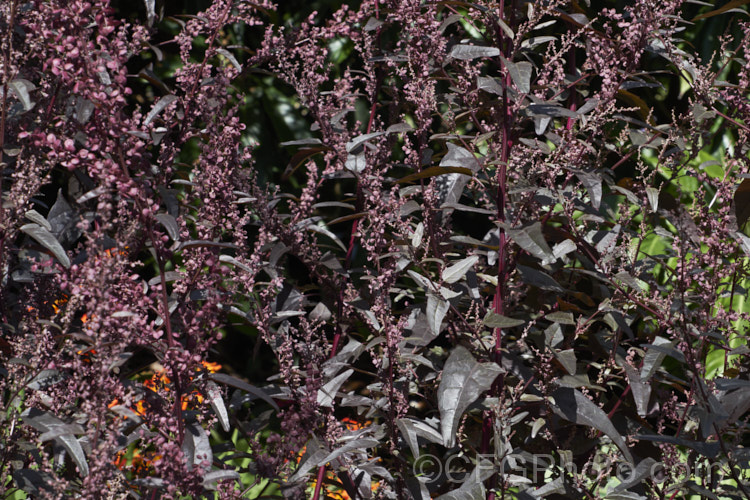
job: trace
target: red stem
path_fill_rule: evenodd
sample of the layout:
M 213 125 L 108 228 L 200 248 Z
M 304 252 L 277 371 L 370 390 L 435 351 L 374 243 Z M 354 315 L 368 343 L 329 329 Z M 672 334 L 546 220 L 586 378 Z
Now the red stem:
M 750 132 L 750 128 L 738 122 L 732 118 L 715 108 L 717 107 L 713 107 L 713 110 L 719 115 L 733 123 L 733 124 L 747 132 Z
M 316 483 L 314 492 L 312 500 L 317 500 L 319 499 L 325 472 L 325 465 L 319 467 L 317 475 Z
M 502 101 L 502 145 L 500 163 L 497 170 L 497 221 L 506 222 L 505 208 L 507 193 L 507 166 L 513 144 L 511 136 L 512 114 L 507 90 L 512 84 L 510 73 L 506 71 Z M 497 284 L 493 301 L 493 312 L 501 315 L 505 314 L 506 291 L 505 284 L 507 280 L 508 269 L 507 256 L 507 237 L 504 230 L 501 226 L 499 232 L 498 265 L 498 273 Z M 481 448 L 483 453 L 489 452 L 491 438 L 493 434 L 494 417 L 493 412 L 486 412 L 483 422 Z M 494 352 L 494 360 L 498 365 L 502 365 L 502 328 L 496 328 L 494 332 L 495 341 Z M 492 396 L 501 397 L 504 384 L 504 377 L 502 372 L 493 383 L 491 390 Z M 498 35 L 502 51 L 506 58 L 510 59 L 511 46 L 502 31 L 498 30 Z M 494 488 L 498 478 L 494 474 L 489 480 L 489 487 L 488 500 L 494 500 L 495 496 Z M 509 23 L 511 27 L 515 24 L 514 19 L 515 2 L 512 2 Z M 501 0 L 499 7 L 500 16 L 504 15 L 505 1 Z

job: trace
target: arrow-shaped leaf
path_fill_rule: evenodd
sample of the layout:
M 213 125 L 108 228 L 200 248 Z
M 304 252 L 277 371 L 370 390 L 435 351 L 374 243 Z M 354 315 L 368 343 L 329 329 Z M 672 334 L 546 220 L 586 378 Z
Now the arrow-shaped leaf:
M 575 389 L 562 387 L 555 390 L 552 394 L 555 402 L 552 407 L 553 411 L 560 417 L 576 424 L 593 427 L 609 437 L 620 449 L 628 462 L 633 463 L 633 458 L 624 439 L 616 429 L 605 412 L 580 392 Z
M 467 168 L 472 172 L 478 171 L 481 167 L 479 160 L 468 150 L 462 147 L 454 145 L 453 143 L 447 143 L 448 151 L 443 157 L 440 162 L 440 167 L 460 167 Z
M 189 423 L 185 427 L 185 437 L 183 441 L 182 449 L 186 461 L 186 465 L 189 470 L 196 466 L 200 466 L 206 463 L 210 464 L 214 458 L 208 437 L 203 427 L 198 422 L 194 421 Z
M 533 286 L 558 293 L 562 293 L 564 290 L 551 276 L 541 271 L 539 271 L 533 268 L 521 265 L 517 265 L 516 267 L 520 274 L 522 280 L 525 284 Z
M 654 374 L 657 371 L 667 354 L 663 350 L 659 350 L 658 347 L 672 347 L 674 343 L 662 337 L 654 337 L 653 343 L 645 345 L 648 349 L 645 354 L 640 373 L 640 378 L 643 383 L 647 382 Z
M 277 404 L 270 396 L 260 389 L 230 375 L 222 373 L 215 373 L 210 375 L 211 379 L 217 382 L 234 387 L 249 393 L 269 403 L 276 411 L 281 410 Z
M 154 105 L 151 111 L 149 112 L 144 121 L 144 126 L 148 125 L 170 104 L 178 99 L 177 95 L 170 94 L 163 97 L 157 102 Z
M 525 320 L 510 318 L 490 311 L 483 320 L 484 325 L 490 328 L 502 328 L 500 329 L 510 328 L 518 326 L 525 324 Z
M 482 57 L 494 57 L 500 55 L 500 50 L 495 47 L 491 47 L 472 45 L 460 44 L 452 47 L 449 56 L 460 60 L 470 60 Z
M 316 437 L 314 435 L 304 447 L 305 451 L 300 460 L 298 468 L 288 481 L 291 483 L 295 482 L 302 478 L 309 471 L 320 464 L 325 464 L 324 460 L 329 453 L 327 449 L 323 447 Z
M 65 251 L 53 234 L 45 228 L 35 223 L 29 223 L 31 224 L 26 224 L 20 228 L 22 232 L 24 232 L 50 251 L 64 267 L 69 268 L 71 263 Z
M 438 404 L 441 417 L 441 428 L 444 446 L 454 447 L 457 430 L 461 417 L 468 407 L 485 391 L 490 388 L 493 382 L 502 371 L 500 367 L 494 363 L 478 363 L 465 347 L 457 346 L 446 361 L 438 393 Z
M 413 454 L 414 458 L 420 457 L 420 450 L 418 438 L 421 437 L 433 443 L 442 444 L 443 440 L 442 436 L 438 430 L 433 428 L 425 422 L 408 418 L 402 418 L 397 421 L 397 425 Z
M 10 90 L 16 95 L 23 105 L 24 111 L 28 111 L 34 107 L 34 103 L 30 100 L 29 90 L 34 90 L 35 86 L 27 80 L 23 79 L 15 79 L 9 83 Z
M 332 379 L 322 387 L 319 390 L 317 396 L 317 402 L 322 407 L 332 407 L 332 404 L 338 390 L 345 381 L 350 377 L 354 370 L 350 369 L 343 372 Z
M 228 413 L 222 397 L 221 391 L 215 383 L 209 381 L 207 384 L 208 400 L 222 427 L 226 432 L 230 432 L 230 425 Z
M 552 262 L 556 259 L 551 249 L 547 243 L 543 235 L 541 223 L 538 221 L 530 225 L 518 229 L 512 228 L 505 228 L 507 234 L 511 238 L 524 250 L 528 252 L 535 257 L 543 261 Z
M 479 259 L 479 256 L 474 255 L 461 260 L 446 269 L 442 272 L 442 280 L 448 283 L 454 283 L 462 279 Z
M 514 63 L 507 60 L 501 55 L 501 58 L 513 82 L 520 91 L 525 94 L 529 93 L 531 89 L 531 85 L 532 67 L 531 63 L 525 61 Z
M 202 483 L 204 488 L 211 491 L 214 491 L 218 489 L 216 484 L 220 481 L 232 480 L 236 480 L 240 478 L 240 474 L 235 470 L 221 469 L 219 470 L 214 470 L 204 474 Z
M 449 302 L 436 294 L 432 293 L 428 293 L 428 298 L 426 312 L 429 327 L 434 335 L 439 335 L 443 320 L 450 307 Z
M 355 450 L 376 447 L 381 444 L 378 439 L 370 438 L 360 438 L 347 443 L 333 451 L 320 461 L 318 465 L 322 465 L 328 463 L 346 453 Z
M 357 137 L 350 141 L 346 145 L 346 151 L 350 153 L 354 151 L 358 147 L 363 144 L 372 139 L 386 134 L 388 132 L 382 131 L 362 135 Z
M 24 422 L 28 425 L 48 436 L 55 434 L 58 429 L 65 429 L 71 432 L 64 433 L 51 438 L 64 447 L 78 467 L 80 474 L 84 477 L 88 475 L 89 471 L 84 452 L 80 443 L 72 432 L 77 428 L 69 426 L 50 413 L 39 410 L 34 407 L 23 412 L 21 416 Z

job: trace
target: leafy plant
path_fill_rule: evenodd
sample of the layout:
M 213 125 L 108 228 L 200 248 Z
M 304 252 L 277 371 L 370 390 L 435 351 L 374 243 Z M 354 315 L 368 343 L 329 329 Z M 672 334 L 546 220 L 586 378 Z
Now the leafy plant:
M 2 485 L 16 497 L 149 498 L 475 498 L 747 498 L 748 412 L 750 405 L 746 337 L 750 199 L 747 195 L 750 31 L 740 1 L 715 9 L 701 3 L 643 0 L 621 3 L 364 0 L 357 7 L 344 5 L 328 16 L 288 16 L 266 1 L 214 0 L 201 14 L 170 18 L 166 5 L 146 0 L 144 10 L 120 20 L 107 1 L 8 1 L 0 5 L 2 197 L 0 212 L 0 313 L 2 317 Z M 714 53 L 695 42 L 713 34 Z

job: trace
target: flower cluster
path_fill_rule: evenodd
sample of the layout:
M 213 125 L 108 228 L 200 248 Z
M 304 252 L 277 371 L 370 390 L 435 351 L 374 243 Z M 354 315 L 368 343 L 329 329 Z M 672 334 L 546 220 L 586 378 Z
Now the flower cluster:
M 331 12 L 289 12 L 266 1 L 214 0 L 198 15 L 171 16 L 153 1 L 115 10 L 109 0 L 8 0 L 0 4 L 0 383 L 1 418 L 0 480 L 7 489 L 36 498 L 127 498 L 255 498 L 278 493 L 288 498 L 393 498 L 545 496 L 556 493 L 601 498 L 612 495 L 664 498 L 709 490 L 728 497 L 748 496 L 741 465 L 747 458 L 747 353 L 750 192 L 748 152 L 750 24 L 738 21 L 720 36 L 705 19 L 735 14 L 730 9 L 648 0 L 598 7 L 581 2 L 366 0 Z M 429 481 L 412 477 L 422 456 L 473 456 L 511 465 L 490 469 L 478 458 Z M 536 464 L 551 481 L 509 473 L 516 461 L 551 450 L 561 459 Z M 608 480 L 618 459 L 641 471 L 664 465 L 663 477 L 641 476 L 617 485 Z M 681 462 L 705 461 L 714 469 L 685 481 L 668 468 Z M 717 53 L 698 53 L 698 37 L 718 39 Z M 608 457 L 607 468 L 589 474 L 597 457 Z

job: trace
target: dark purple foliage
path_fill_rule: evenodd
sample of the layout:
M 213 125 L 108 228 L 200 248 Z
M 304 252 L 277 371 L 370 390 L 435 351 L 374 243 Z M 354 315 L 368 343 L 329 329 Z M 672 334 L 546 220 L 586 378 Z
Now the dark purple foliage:
M 107 0 L 7 0 L 0 4 L 0 198 L 0 387 L 2 391 L 0 483 L 6 491 L 35 498 L 253 498 L 265 495 L 320 499 L 333 492 L 353 498 L 688 498 L 748 498 L 750 386 L 747 359 L 750 180 L 749 149 L 750 25 L 736 12 L 678 1 L 641 0 L 599 8 L 580 2 L 365 0 L 323 19 L 314 14 L 295 26 L 273 24 L 275 5 L 264 1 L 216 0 L 198 16 L 165 19 L 158 2 L 149 0 L 139 25 L 118 18 Z M 252 381 L 236 366 L 217 373 L 213 362 L 227 332 L 242 328 L 274 371 Z M 254 145 L 268 131 L 246 119 L 259 94 L 288 94 L 287 110 L 265 109 L 289 129 L 282 143 Z M 708 56 L 695 49 L 704 23 L 720 18 L 731 24 Z M 273 162 L 259 154 L 263 147 L 279 153 Z M 161 45 L 170 29 L 179 34 Z

